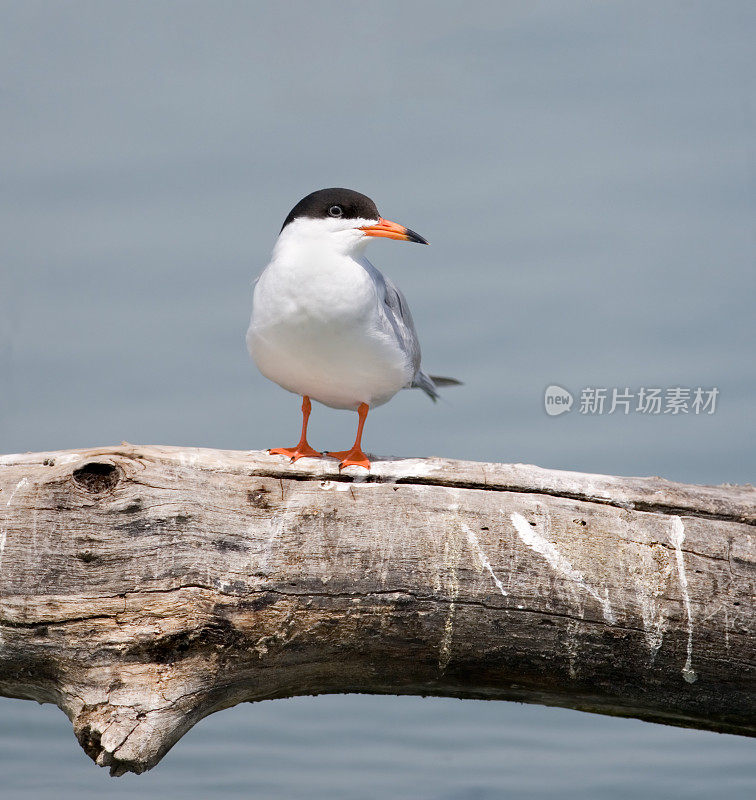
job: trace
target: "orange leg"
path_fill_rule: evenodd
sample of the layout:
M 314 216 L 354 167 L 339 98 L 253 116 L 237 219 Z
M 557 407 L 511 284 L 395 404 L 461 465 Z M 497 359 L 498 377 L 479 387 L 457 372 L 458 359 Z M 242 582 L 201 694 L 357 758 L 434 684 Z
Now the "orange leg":
M 302 406 L 303 419 L 301 437 L 299 442 L 295 447 L 289 448 L 273 448 L 269 450 L 269 454 L 280 454 L 291 458 L 292 463 L 303 457 L 321 457 L 323 454 L 315 450 L 307 443 L 307 432 L 308 422 L 311 410 L 311 402 L 308 396 L 304 396 Z
M 351 465 L 361 466 L 369 470 L 370 468 L 370 462 L 361 449 L 361 440 L 363 428 L 369 409 L 368 404 L 362 403 L 358 409 L 359 420 L 357 433 L 355 442 L 350 451 L 332 451 L 325 453 L 329 456 L 340 459 L 339 470 Z

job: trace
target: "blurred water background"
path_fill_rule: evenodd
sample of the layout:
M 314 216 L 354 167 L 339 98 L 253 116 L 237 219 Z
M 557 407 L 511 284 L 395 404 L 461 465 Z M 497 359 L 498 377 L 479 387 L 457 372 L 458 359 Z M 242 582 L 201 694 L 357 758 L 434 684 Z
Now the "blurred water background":
M 547 467 L 712 483 L 753 481 L 755 458 L 753 422 L 756 264 L 756 5 L 751 2 L 508 2 L 420 3 L 98 2 L 0 2 L 0 382 L 0 452 L 76 448 L 128 441 L 242 449 L 291 444 L 298 431 L 298 400 L 256 374 L 243 347 L 252 287 L 286 214 L 300 197 L 324 185 L 352 187 L 373 196 L 384 216 L 410 226 L 432 241 L 429 249 L 387 241 L 372 243 L 368 256 L 401 285 L 411 303 L 429 370 L 466 381 L 434 408 L 420 392 L 406 392 L 370 416 L 364 442 L 370 452 L 532 463 Z M 4 798 L 144 797 L 405 798 L 484 800 L 491 798 L 752 798 L 756 792 L 754 745 L 744 739 L 538 707 L 414 698 L 322 697 L 241 706 L 203 721 L 149 775 L 112 780 L 84 756 L 59 710 L 0 698 L 0 795 Z M 545 415 L 542 391 L 554 382 L 579 395 L 582 387 L 718 387 L 720 394 L 714 415 L 579 414 Z M 355 415 L 314 406 L 311 442 L 334 450 L 352 443 Z

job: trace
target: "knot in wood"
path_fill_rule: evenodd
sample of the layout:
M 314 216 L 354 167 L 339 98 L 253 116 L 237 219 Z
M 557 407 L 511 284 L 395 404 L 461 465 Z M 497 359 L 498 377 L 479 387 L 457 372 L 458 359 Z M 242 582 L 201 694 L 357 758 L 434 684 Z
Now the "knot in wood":
M 120 471 L 118 467 L 110 463 L 102 462 L 90 462 L 74 470 L 72 477 L 75 483 L 87 492 L 95 494 L 111 490 L 116 486 L 120 479 Z

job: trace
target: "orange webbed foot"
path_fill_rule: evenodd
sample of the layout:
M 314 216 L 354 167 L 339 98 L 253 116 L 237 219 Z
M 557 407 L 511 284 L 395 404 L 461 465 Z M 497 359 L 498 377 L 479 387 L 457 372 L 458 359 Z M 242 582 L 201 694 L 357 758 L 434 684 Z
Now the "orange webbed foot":
M 317 451 L 305 442 L 303 443 L 300 442 L 297 446 L 290 448 L 271 448 L 268 452 L 272 455 L 282 455 L 290 458 L 292 464 L 303 457 L 321 458 L 323 454 Z
M 340 471 L 348 466 L 360 466 L 370 471 L 370 461 L 360 448 L 353 448 L 348 451 L 327 451 L 326 455 L 340 460 L 339 469 Z

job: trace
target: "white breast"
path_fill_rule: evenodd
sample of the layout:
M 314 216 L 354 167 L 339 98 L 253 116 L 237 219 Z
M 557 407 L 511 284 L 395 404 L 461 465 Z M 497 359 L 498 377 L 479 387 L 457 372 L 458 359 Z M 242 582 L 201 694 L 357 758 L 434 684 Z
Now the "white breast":
M 362 402 L 374 407 L 385 402 L 412 380 L 413 367 L 389 328 L 381 311 L 383 299 L 371 277 L 351 254 L 336 251 L 325 242 L 297 239 L 286 241 L 282 234 L 273 254 L 273 259 L 257 281 L 254 292 L 252 317 L 247 335 L 248 350 L 263 374 L 286 389 L 335 408 L 356 409 Z

